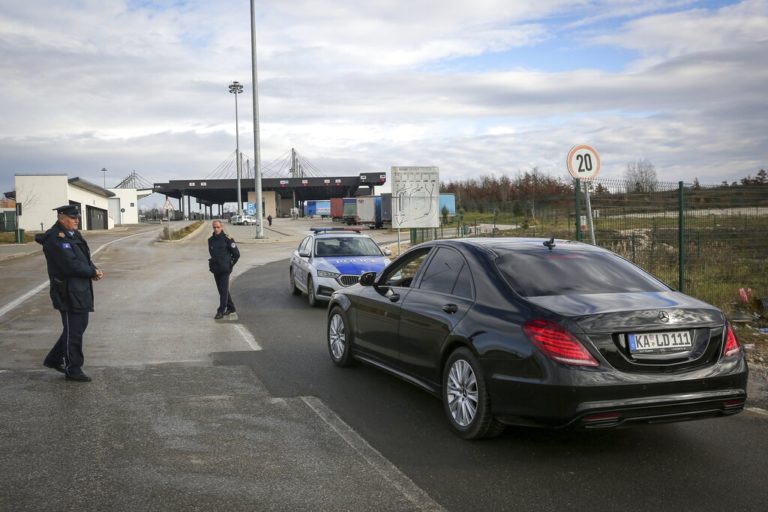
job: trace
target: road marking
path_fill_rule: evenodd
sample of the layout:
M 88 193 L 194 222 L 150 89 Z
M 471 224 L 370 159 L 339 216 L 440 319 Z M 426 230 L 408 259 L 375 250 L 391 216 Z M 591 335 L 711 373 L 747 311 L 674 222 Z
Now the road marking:
M 255 339 L 245 326 L 241 324 L 232 324 L 233 328 L 239 333 L 244 340 L 254 351 L 258 351 L 262 350 L 262 348 Z
M 30 298 L 43 290 L 49 285 L 49 281 L 47 280 L 26 293 L 2 307 L 0 309 L 0 318 L 23 303 Z M 94 256 L 103 249 L 113 243 L 144 234 L 146 234 L 146 231 L 114 240 L 106 243 L 101 246 L 92 253 L 92 256 Z
M 403 494 L 418 510 L 431 511 L 444 511 L 445 509 L 438 504 L 424 491 L 420 488 L 379 452 L 368 443 L 318 398 L 311 397 L 300 397 L 305 403 L 375 470 Z
M 49 285 L 49 281 L 45 281 L 30 291 L 19 297 L 1 308 L 0 309 L 0 317 L 1 317 L 41 291 Z

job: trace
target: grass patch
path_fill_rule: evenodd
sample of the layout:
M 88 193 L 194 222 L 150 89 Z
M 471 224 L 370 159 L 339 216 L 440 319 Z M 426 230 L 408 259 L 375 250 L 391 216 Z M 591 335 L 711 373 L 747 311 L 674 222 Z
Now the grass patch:
M 163 231 L 160 237 L 161 240 L 180 240 L 184 238 L 188 235 L 193 232 L 201 226 L 205 222 L 201 221 L 196 221 L 179 230 L 169 230 L 168 226 L 163 227 Z
M 0 244 L 11 244 L 16 243 L 16 232 L 0 232 Z M 34 234 L 30 234 L 25 231 L 24 238 L 24 242 L 34 242 Z

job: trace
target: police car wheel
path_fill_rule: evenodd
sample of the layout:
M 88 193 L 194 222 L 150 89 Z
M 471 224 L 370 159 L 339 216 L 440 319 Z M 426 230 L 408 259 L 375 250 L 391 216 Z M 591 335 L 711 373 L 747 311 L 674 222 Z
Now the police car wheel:
M 301 294 L 301 290 L 296 286 L 292 268 L 290 268 L 289 271 L 289 289 L 292 295 L 296 296 Z
M 309 277 L 307 283 L 307 291 L 308 303 L 310 307 L 314 307 L 318 305 L 318 302 L 316 298 L 312 277 Z

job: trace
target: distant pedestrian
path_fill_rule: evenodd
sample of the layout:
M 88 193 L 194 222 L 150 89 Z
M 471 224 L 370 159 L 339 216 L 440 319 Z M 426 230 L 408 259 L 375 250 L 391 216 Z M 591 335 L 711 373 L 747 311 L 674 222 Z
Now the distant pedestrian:
M 79 212 L 76 206 L 65 205 L 54 209 L 57 213 L 57 223 L 46 232 L 36 235 L 35 240 L 43 246 L 50 283 L 50 295 L 54 308 L 60 311 L 63 328 L 62 334 L 44 360 L 44 366 L 64 373 L 67 380 L 82 382 L 88 382 L 93 380 L 81 370 L 84 362 L 83 349 L 83 335 L 88 325 L 89 313 L 94 311 L 94 299 L 92 281 L 100 280 L 105 274 L 92 263 L 88 245 L 78 230 L 79 220 Z
M 271 215 L 272 214 L 268 214 L 267 218 L 268 222 L 269 227 L 270 226 L 272 225 L 272 221 L 273 219 Z
M 215 219 L 212 223 L 213 235 L 208 239 L 209 257 L 209 270 L 213 273 L 219 295 L 219 305 L 214 318 L 219 319 L 236 312 L 236 309 L 229 292 L 229 279 L 233 268 L 240 256 L 235 240 L 224 232 L 222 222 Z

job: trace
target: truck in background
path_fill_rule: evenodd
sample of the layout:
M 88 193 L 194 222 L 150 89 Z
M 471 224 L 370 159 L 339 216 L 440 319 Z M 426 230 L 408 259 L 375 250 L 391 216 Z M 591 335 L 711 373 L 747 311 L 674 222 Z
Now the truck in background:
M 316 214 L 317 208 L 316 203 L 317 202 L 313 200 L 309 200 L 304 202 L 304 216 L 307 217 L 314 217 Z
M 357 223 L 357 203 L 356 198 L 343 198 L 343 215 L 342 219 L 347 225 L 352 225 Z
M 382 200 L 380 196 L 363 196 L 357 198 L 357 222 L 361 224 L 366 225 L 373 229 L 377 229 L 383 227 L 382 216 Z
M 381 216 L 382 224 L 387 224 L 391 225 L 392 221 L 392 193 L 382 193 L 381 196 Z
M 343 220 L 344 214 L 344 203 L 343 198 L 331 198 L 330 201 L 330 214 L 331 218 L 335 221 L 339 221 Z
M 439 197 L 439 214 L 442 219 L 443 209 L 445 206 L 448 211 L 448 217 L 452 217 L 456 215 L 456 211 L 455 194 L 451 193 L 441 193 Z
M 319 216 L 322 218 L 326 218 L 331 216 L 331 200 L 308 200 L 304 202 L 304 217 L 312 217 Z
M 331 216 L 331 200 L 315 200 L 316 206 L 316 215 L 318 215 L 322 218 L 327 218 Z

